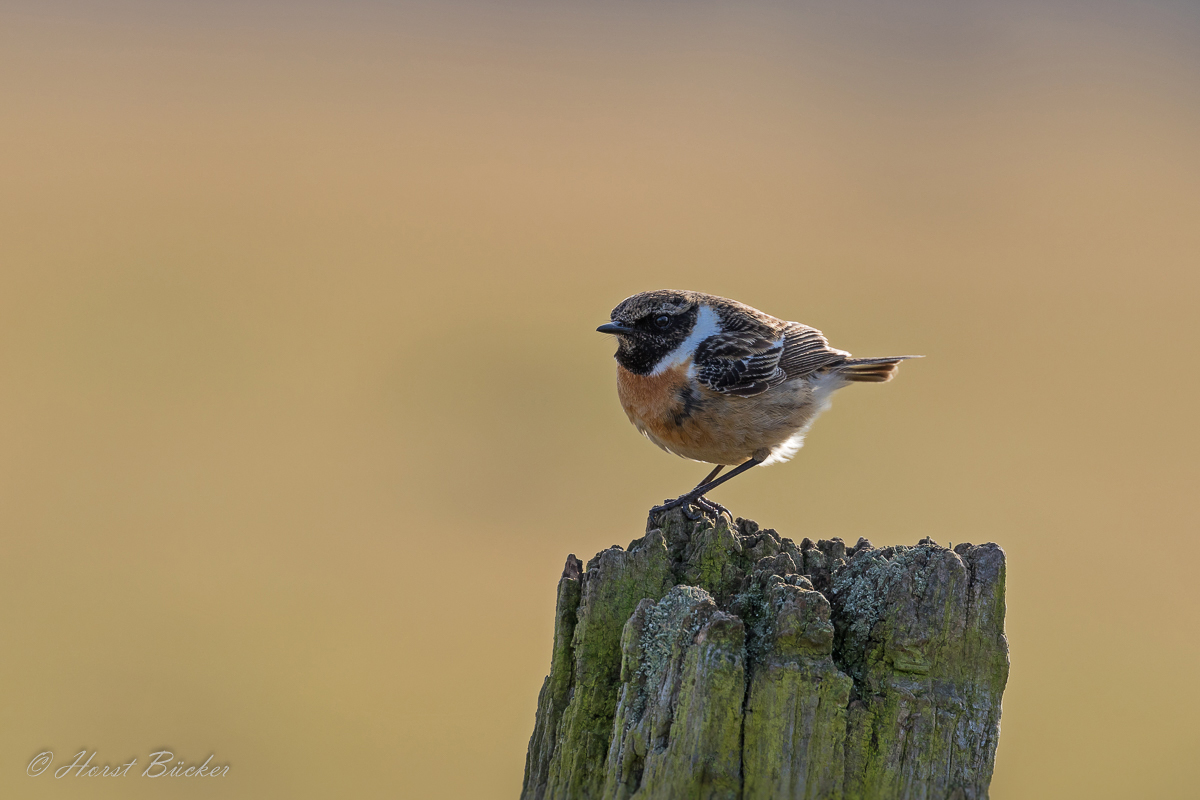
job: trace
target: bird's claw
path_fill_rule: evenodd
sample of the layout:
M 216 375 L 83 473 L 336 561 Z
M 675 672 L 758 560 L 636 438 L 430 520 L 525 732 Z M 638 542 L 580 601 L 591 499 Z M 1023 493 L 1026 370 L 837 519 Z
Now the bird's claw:
M 714 517 L 718 517 L 723 514 L 733 519 L 731 512 L 720 504 L 701 496 L 687 494 L 672 500 L 667 500 L 661 505 L 653 507 L 649 513 L 651 519 L 667 511 L 681 507 L 684 515 L 689 521 L 696 521 L 708 514 Z

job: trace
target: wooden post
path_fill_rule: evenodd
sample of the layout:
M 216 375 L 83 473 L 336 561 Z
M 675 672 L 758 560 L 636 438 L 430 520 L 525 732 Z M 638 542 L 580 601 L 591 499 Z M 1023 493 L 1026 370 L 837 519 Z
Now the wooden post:
M 585 572 L 571 555 L 559 584 L 551 671 L 539 696 L 535 727 L 528 754 L 522 800 L 641 800 L 799 798 L 815 800 L 980 800 L 987 797 L 999 731 L 1001 700 L 1009 669 L 1004 626 L 1005 553 L 994 544 L 941 547 L 927 538 L 915 546 L 875 548 L 864 539 L 848 549 L 840 539 L 794 542 L 748 520 L 688 520 L 676 509 L 626 549 L 613 547 L 591 558 Z

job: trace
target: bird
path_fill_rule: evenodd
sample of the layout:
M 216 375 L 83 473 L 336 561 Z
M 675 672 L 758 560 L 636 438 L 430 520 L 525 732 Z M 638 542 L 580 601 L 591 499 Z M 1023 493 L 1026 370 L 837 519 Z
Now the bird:
M 756 466 L 787 462 L 797 453 L 817 416 L 829 407 L 832 393 L 852 383 L 882 383 L 892 379 L 900 362 L 921 356 L 910 355 L 854 359 L 849 352 L 831 347 L 821 331 L 802 323 L 782 320 L 734 300 L 700 292 L 681 290 L 660 290 L 637 293 L 618 304 L 597 331 L 617 337 L 617 393 L 623 409 L 634 426 L 660 448 L 683 458 L 717 465 L 693 490 L 650 510 L 650 517 L 680 506 L 692 520 L 691 507 L 713 514 L 729 513 L 726 508 L 704 497 L 710 490 Z M 726 466 L 735 468 L 718 478 Z

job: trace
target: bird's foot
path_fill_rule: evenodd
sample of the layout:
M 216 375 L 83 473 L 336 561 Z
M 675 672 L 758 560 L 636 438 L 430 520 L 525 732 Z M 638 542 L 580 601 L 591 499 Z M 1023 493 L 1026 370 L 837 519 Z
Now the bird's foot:
M 674 508 L 681 508 L 684 515 L 687 519 L 695 521 L 707 515 L 717 518 L 723 513 L 732 521 L 733 517 L 730 511 L 720 504 L 710 500 L 701 495 L 689 493 L 672 500 L 665 501 L 662 505 L 651 508 L 649 512 L 650 520 Z

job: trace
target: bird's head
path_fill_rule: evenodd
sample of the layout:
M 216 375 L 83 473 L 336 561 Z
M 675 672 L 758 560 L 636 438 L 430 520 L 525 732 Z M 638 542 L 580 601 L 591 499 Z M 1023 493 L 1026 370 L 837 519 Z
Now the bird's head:
M 719 331 L 711 310 L 701 321 L 701 311 L 706 308 L 696 293 L 666 290 L 642 293 L 629 297 L 613 309 L 610 322 L 597 328 L 599 332 L 614 335 L 619 339 L 616 359 L 624 368 L 636 374 L 649 374 L 673 363 L 681 362 L 693 353 L 700 340 Z

